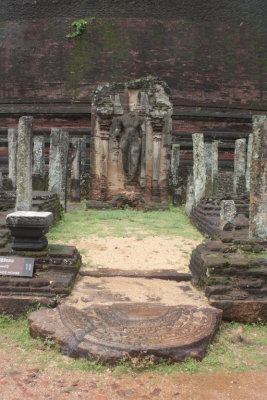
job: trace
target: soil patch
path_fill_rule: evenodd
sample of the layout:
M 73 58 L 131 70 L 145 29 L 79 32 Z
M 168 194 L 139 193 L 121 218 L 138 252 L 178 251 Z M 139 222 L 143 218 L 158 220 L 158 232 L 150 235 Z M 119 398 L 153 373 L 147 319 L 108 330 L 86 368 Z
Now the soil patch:
M 81 253 L 84 265 L 88 268 L 113 268 L 127 270 L 138 270 L 173 269 L 183 272 L 188 271 L 188 267 L 192 250 L 201 243 L 202 239 L 196 240 L 182 238 L 180 237 L 172 238 L 161 236 L 149 236 L 141 238 L 129 237 L 100 237 L 92 235 L 86 238 L 72 240 L 67 244 L 75 245 Z

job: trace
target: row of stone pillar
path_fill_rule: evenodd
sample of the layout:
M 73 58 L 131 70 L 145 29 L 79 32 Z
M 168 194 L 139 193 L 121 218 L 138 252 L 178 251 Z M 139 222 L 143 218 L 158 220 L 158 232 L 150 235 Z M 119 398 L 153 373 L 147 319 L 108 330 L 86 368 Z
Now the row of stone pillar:
M 249 135 L 248 146 L 246 150 L 246 139 L 237 139 L 235 145 L 234 173 L 233 186 L 233 194 L 241 194 L 247 191 L 250 193 L 250 210 L 249 233 L 251 238 L 256 238 L 267 239 L 267 116 L 253 116 L 253 133 Z M 218 172 L 218 143 L 204 144 L 204 137 L 202 133 L 197 133 L 192 135 L 193 139 L 193 174 L 189 176 L 188 181 L 186 209 L 187 214 L 190 214 L 193 206 L 198 204 L 203 197 L 209 192 L 209 181 L 213 188 L 213 182 Z
M 16 202 L 16 210 L 21 211 L 31 210 L 32 202 L 32 173 L 43 177 L 45 174 L 45 139 L 41 136 L 37 136 L 33 137 L 33 117 L 21 117 L 19 121 L 18 129 L 13 128 L 8 130 L 9 168 L 9 178 L 12 182 L 13 187 L 17 189 Z M 68 132 L 60 128 L 52 128 L 50 138 L 49 166 L 48 181 L 48 190 L 58 195 L 62 207 L 66 210 L 67 177 L 68 163 L 69 137 Z M 84 172 L 86 160 L 86 143 L 84 139 L 74 137 L 71 142 L 72 148 L 71 179 L 71 201 L 80 201 L 80 182 L 81 172 Z

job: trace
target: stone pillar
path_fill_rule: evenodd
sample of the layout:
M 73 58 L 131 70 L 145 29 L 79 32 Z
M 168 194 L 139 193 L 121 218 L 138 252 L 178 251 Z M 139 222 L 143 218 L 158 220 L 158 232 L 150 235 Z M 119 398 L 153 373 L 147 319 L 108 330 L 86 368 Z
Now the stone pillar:
M 220 220 L 220 229 L 226 231 L 231 231 L 235 230 L 235 222 L 237 214 L 235 203 L 233 200 L 223 200 L 221 201 Z
M 152 187 L 151 192 L 152 196 L 152 200 L 156 202 L 160 202 L 160 185 L 159 187 L 160 174 L 161 144 L 162 137 L 161 132 L 156 132 L 158 131 L 154 130 L 153 135 L 153 151 L 152 155 L 153 159 L 152 172 Z
M 253 138 L 250 177 L 250 231 L 249 233 L 251 238 L 256 238 L 266 240 L 267 238 L 267 116 L 253 116 Z
M 66 212 L 66 198 L 67 176 L 68 146 L 69 148 L 69 133 L 60 128 L 51 128 L 50 144 L 49 165 L 49 191 L 57 194 L 59 198 L 61 205 Z
M 181 202 L 181 190 L 178 186 L 178 177 L 180 158 L 180 145 L 178 144 L 173 144 L 172 146 L 171 161 L 171 182 L 173 193 L 173 204 L 178 206 Z
M 247 160 L 246 177 L 246 191 L 249 192 L 250 190 L 250 178 L 251 160 L 252 151 L 253 135 L 251 134 L 250 133 L 249 137 L 247 149 Z
M 76 202 L 80 202 L 80 185 L 81 157 L 81 139 L 73 136 L 72 141 L 72 154 L 71 175 L 71 184 L 70 195 L 71 201 Z
M 185 213 L 189 216 L 190 216 L 194 203 L 194 185 L 193 174 L 191 174 L 188 176 L 187 183 L 186 194 L 186 198 Z
M 44 177 L 45 173 L 45 159 L 44 155 L 45 147 L 45 140 L 43 136 L 34 136 L 33 143 L 33 173 L 36 174 L 41 175 L 39 176 Z
M 211 172 L 212 190 L 212 194 L 216 194 L 215 191 L 215 181 L 218 174 L 218 142 L 213 141 L 211 148 L 212 155 L 211 168 Z
M 211 195 L 212 193 L 212 143 L 205 143 L 204 146 L 205 152 L 205 156 L 206 174 L 206 195 Z
M 200 202 L 201 198 L 205 197 L 206 175 L 205 151 L 204 144 L 204 137 L 202 133 L 196 133 L 192 135 L 193 141 L 193 169 L 194 191 L 194 202 L 196 206 Z
M 0 173 L 0 190 L 3 190 L 3 175 L 1 170 Z
M 8 176 L 12 183 L 13 189 L 17 188 L 16 187 L 16 168 L 17 148 L 18 136 L 18 132 L 17 128 L 9 128 L 8 131 L 8 158 L 9 174 Z
M 86 152 L 86 139 L 82 138 L 80 140 L 80 161 L 81 175 L 85 174 L 86 170 L 86 161 L 87 157 Z
M 245 192 L 245 185 L 246 163 L 246 139 L 237 139 L 235 142 L 235 148 L 234 169 L 234 175 L 233 190 L 234 194 L 241 194 Z
M 19 118 L 18 133 L 17 162 L 17 181 L 16 183 L 17 187 L 16 194 L 16 205 L 15 207 L 16 211 L 31 211 L 32 203 L 32 141 L 33 121 L 33 117 L 27 116 Z

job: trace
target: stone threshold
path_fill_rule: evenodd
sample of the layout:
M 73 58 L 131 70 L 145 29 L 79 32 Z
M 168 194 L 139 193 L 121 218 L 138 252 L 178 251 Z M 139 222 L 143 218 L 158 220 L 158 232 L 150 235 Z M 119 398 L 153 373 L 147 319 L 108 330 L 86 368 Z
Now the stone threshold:
M 95 270 L 83 270 L 79 272 L 79 275 L 93 277 L 97 278 L 106 277 L 119 277 L 136 278 L 157 279 L 174 281 L 178 282 L 187 281 L 191 281 L 192 275 L 189 273 L 182 273 L 177 271 L 173 269 L 167 270 L 152 270 L 148 271 L 136 270 L 127 270 L 104 268 L 99 268 Z

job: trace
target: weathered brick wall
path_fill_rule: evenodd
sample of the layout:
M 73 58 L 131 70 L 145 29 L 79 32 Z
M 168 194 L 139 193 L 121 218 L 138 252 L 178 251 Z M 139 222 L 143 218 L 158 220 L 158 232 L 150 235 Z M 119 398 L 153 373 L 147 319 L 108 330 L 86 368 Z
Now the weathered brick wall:
M 266 109 L 267 104 L 266 85 L 267 61 L 267 32 L 266 23 L 267 7 L 266 0 L 206 0 L 137 0 L 133 1 L 119 0 L 1 0 L 0 19 L 0 103 L 28 103 L 32 104 L 81 102 L 90 103 L 92 89 L 100 82 L 115 81 L 124 81 L 141 76 L 150 75 L 158 76 L 170 85 L 175 106 L 204 106 L 252 109 Z M 80 18 L 88 20 L 88 29 L 81 36 L 73 39 L 66 39 L 71 23 Z

